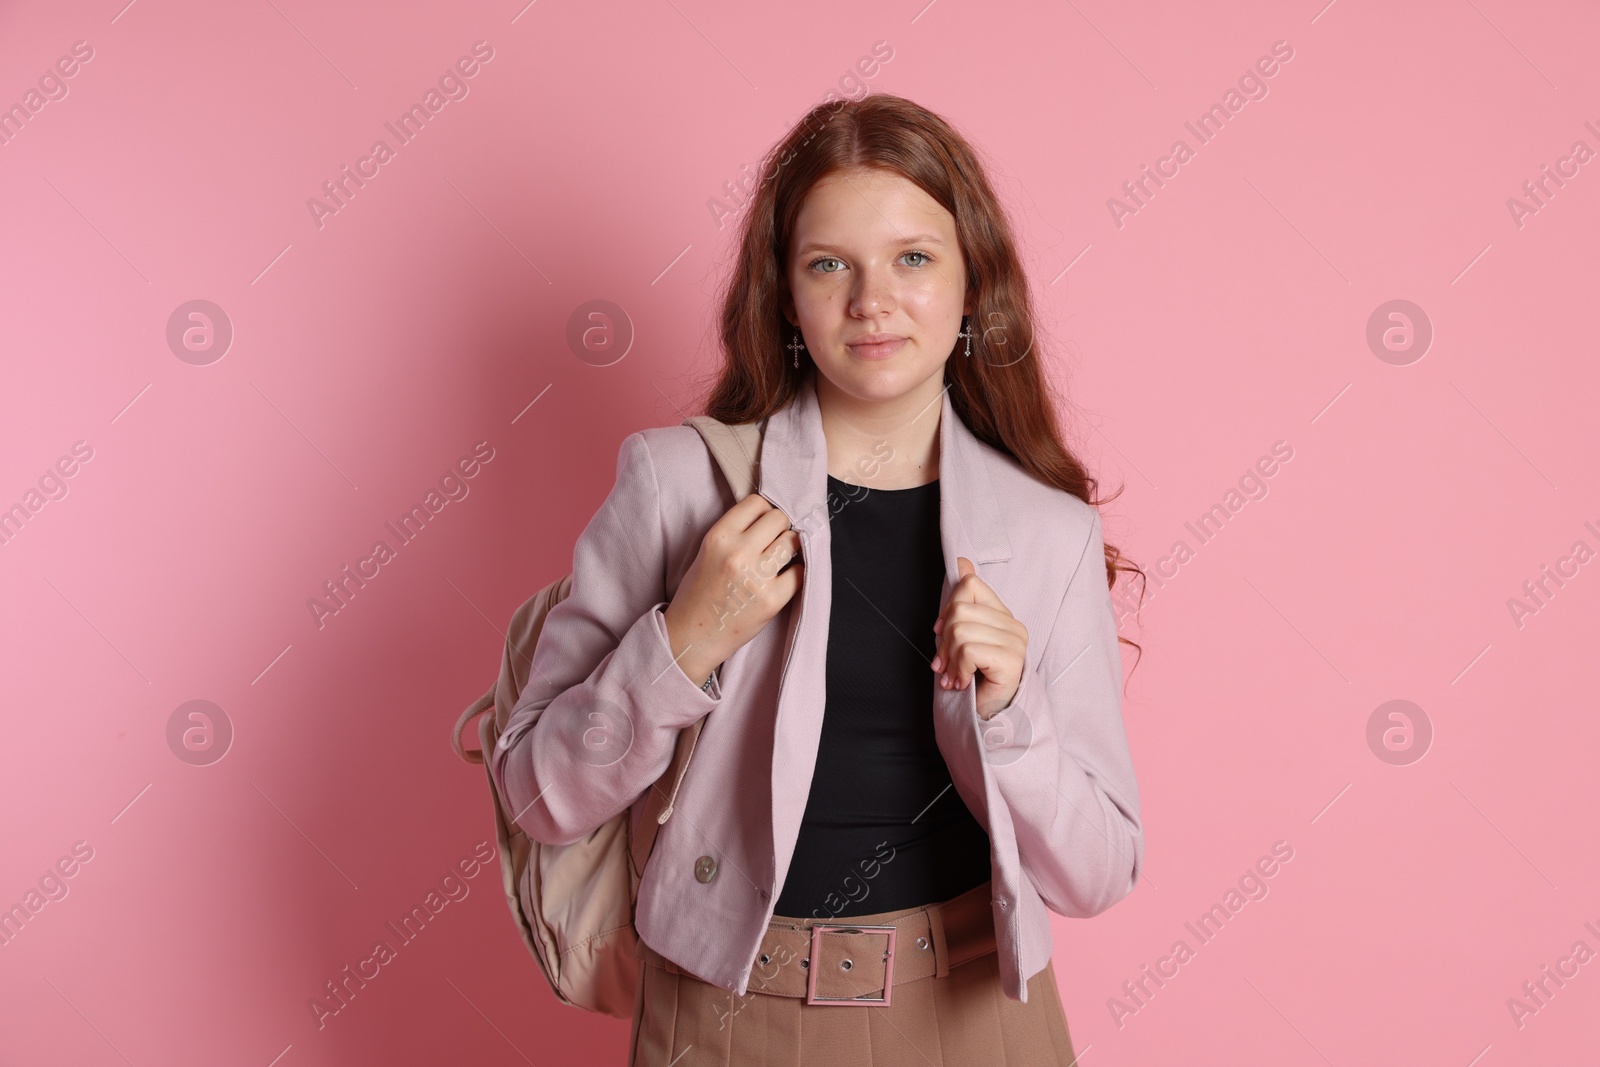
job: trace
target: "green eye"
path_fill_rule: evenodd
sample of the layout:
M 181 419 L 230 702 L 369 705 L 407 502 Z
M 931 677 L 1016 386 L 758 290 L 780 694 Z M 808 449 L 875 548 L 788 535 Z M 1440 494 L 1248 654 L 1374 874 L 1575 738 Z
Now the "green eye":
M 842 262 L 836 257 L 824 256 L 811 261 L 808 265 L 808 270 L 815 271 L 819 273 L 838 273 L 842 266 Z M 901 259 L 911 256 L 920 257 L 920 261 L 908 264 L 909 266 L 919 269 L 932 261 L 932 257 L 928 254 L 919 250 L 912 250 L 903 254 Z M 839 269 L 817 271 L 818 265 L 827 262 L 841 265 Z

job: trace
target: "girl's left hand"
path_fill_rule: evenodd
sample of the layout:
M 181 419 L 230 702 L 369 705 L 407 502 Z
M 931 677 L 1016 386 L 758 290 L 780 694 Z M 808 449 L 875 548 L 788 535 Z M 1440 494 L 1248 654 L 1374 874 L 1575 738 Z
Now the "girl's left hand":
M 939 636 L 938 651 L 929 666 L 938 673 L 940 687 L 962 689 L 976 680 L 977 712 L 986 721 L 1008 705 L 1019 688 L 1024 668 L 1028 636 L 1027 628 L 1011 614 L 992 589 L 977 577 L 973 563 L 967 557 L 958 557 L 958 581 L 933 628 Z

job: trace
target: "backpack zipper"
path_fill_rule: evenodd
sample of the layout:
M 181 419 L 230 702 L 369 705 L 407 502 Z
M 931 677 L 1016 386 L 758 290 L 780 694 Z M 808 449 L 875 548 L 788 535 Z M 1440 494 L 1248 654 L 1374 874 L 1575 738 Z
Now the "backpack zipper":
M 693 754 L 704 720 L 698 722 L 695 735 L 691 740 L 691 745 L 677 776 L 665 807 L 658 816 L 658 825 L 664 825 L 674 810 L 675 800 Z M 794 635 L 791 639 L 780 676 L 780 694 L 798 639 L 798 619 Z M 801 554 L 803 563 L 808 565 L 809 561 L 805 559 L 806 539 L 802 535 Z M 809 565 L 806 571 L 809 575 Z M 800 592 L 803 597 L 803 588 Z

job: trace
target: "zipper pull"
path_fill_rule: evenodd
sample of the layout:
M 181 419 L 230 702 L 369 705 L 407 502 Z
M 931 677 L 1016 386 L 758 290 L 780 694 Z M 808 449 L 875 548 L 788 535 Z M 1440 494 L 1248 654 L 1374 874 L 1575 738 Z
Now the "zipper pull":
M 668 800 L 662 811 L 658 816 L 658 825 L 664 824 L 673 812 L 676 797 L 698 741 L 700 731 L 703 727 L 703 719 L 695 727 L 695 734 L 691 740 L 691 744 L 683 764 L 680 769 Z

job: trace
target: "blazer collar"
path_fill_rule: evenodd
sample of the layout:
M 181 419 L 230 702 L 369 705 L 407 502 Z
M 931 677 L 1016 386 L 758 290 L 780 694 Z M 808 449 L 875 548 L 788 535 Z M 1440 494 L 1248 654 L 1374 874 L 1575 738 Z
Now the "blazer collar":
M 1011 550 L 1001 502 L 995 491 L 995 449 L 975 437 L 954 410 L 947 385 L 940 397 L 941 411 L 939 432 L 941 540 L 948 579 L 952 584 L 958 579 L 957 556 L 965 556 L 976 564 L 1010 560 Z M 816 369 L 811 367 L 793 402 L 769 417 L 763 435 L 759 468 L 758 491 L 787 514 L 793 526 L 813 533 L 828 526 L 827 477 L 827 449 L 816 388 Z

